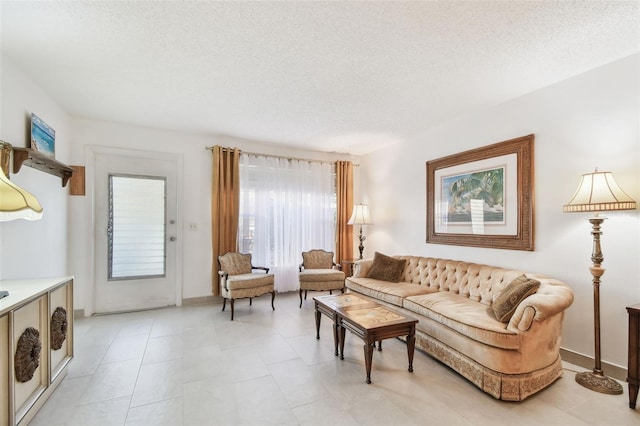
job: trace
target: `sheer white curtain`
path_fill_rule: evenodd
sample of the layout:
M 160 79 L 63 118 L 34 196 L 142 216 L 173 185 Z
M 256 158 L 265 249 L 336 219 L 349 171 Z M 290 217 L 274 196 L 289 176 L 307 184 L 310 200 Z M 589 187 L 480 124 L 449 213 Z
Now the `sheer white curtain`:
M 335 220 L 336 210 L 335 187 L 335 170 L 333 164 L 242 154 L 240 160 L 240 205 L 239 238 L 240 252 L 251 252 L 254 265 L 270 267 L 275 276 L 275 287 L 278 292 L 299 290 L 298 267 L 302 260 L 301 252 L 315 248 L 335 251 Z

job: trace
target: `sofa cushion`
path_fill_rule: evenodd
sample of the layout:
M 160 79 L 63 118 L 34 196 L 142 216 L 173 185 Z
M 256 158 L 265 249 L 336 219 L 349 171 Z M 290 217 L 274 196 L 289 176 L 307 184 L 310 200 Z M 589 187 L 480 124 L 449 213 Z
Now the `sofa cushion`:
M 369 278 L 396 283 L 399 282 L 405 267 L 406 261 L 405 259 L 398 259 L 376 252 L 375 252 L 372 266 L 367 275 L 367 278 Z
M 520 345 L 520 335 L 508 330 L 505 324 L 496 320 L 489 307 L 483 304 L 450 292 L 438 292 L 430 294 L 407 297 L 404 301 L 403 307 L 418 314 L 434 320 L 461 334 L 479 342 L 492 346 L 505 349 L 518 349 Z
M 508 323 L 520 302 L 530 295 L 535 293 L 540 286 L 540 282 L 534 279 L 528 278 L 523 274 L 511 281 L 496 298 L 492 304 L 493 311 L 498 321 Z
M 401 307 L 403 306 L 403 299 L 409 296 L 431 293 L 438 290 L 421 285 L 401 282 L 396 283 L 368 278 L 359 278 L 349 277 L 345 283 L 346 287 L 364 295 Z

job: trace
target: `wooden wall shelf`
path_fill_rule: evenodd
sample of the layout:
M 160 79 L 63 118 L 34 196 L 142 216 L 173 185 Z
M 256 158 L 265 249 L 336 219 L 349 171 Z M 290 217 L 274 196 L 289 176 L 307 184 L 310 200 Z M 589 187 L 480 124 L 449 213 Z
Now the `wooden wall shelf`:
M 62 179 L 62 186 L 65 187 L 73 173 L 73 169 L 65 164 L 47 156 L 36 150 L 28 148 L 19 148 L 13 147 L 13 172 L 18 173 L 22 165 L 25 165 L 39 170 L 59 177 Z

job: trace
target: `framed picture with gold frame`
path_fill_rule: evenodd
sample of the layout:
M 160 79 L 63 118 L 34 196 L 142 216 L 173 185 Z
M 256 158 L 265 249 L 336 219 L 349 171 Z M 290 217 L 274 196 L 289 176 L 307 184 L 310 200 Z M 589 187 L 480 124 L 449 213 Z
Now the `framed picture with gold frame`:
M 456 245 L 534 251 L 534 134 L 521 137 L 432 160 L 426 163 L 427 181 L 427 207 L 426 212 L 427 243 Z

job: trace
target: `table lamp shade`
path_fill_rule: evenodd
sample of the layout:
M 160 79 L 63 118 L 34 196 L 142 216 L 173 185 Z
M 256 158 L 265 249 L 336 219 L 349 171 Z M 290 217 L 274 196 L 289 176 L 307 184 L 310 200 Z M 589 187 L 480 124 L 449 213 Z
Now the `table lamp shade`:
M 34 195 L 12 183 L 1 171 L 0 173 L 0 221 L 9 221 L 17 219 L 37 220 L 42 218 L 43 209 Z
M 0 221 L 9 221 L 19 219 L 36 220 L 41 219 L 43 210 L 42 207 L 34 195 L 14 184 L 8 179 L 9 161 L 12 148 L 10 144 L 0 140 Z
M 369 211 L 368 205 L 364 204 L 358 204 L 354 206 L 354 208 L 351 217 L 348 222 L 348 225 L 366 225 L 373 224 Z
M 595 172 L 583 175 L 579 186 L 569 203 L 562 207 L 564 212 L 592 212 L 622 210 L 631 210 L 636 208 L 636 202 L 621 189 L 615 181 L 611 172 L 598 172 L 596 168 Z

